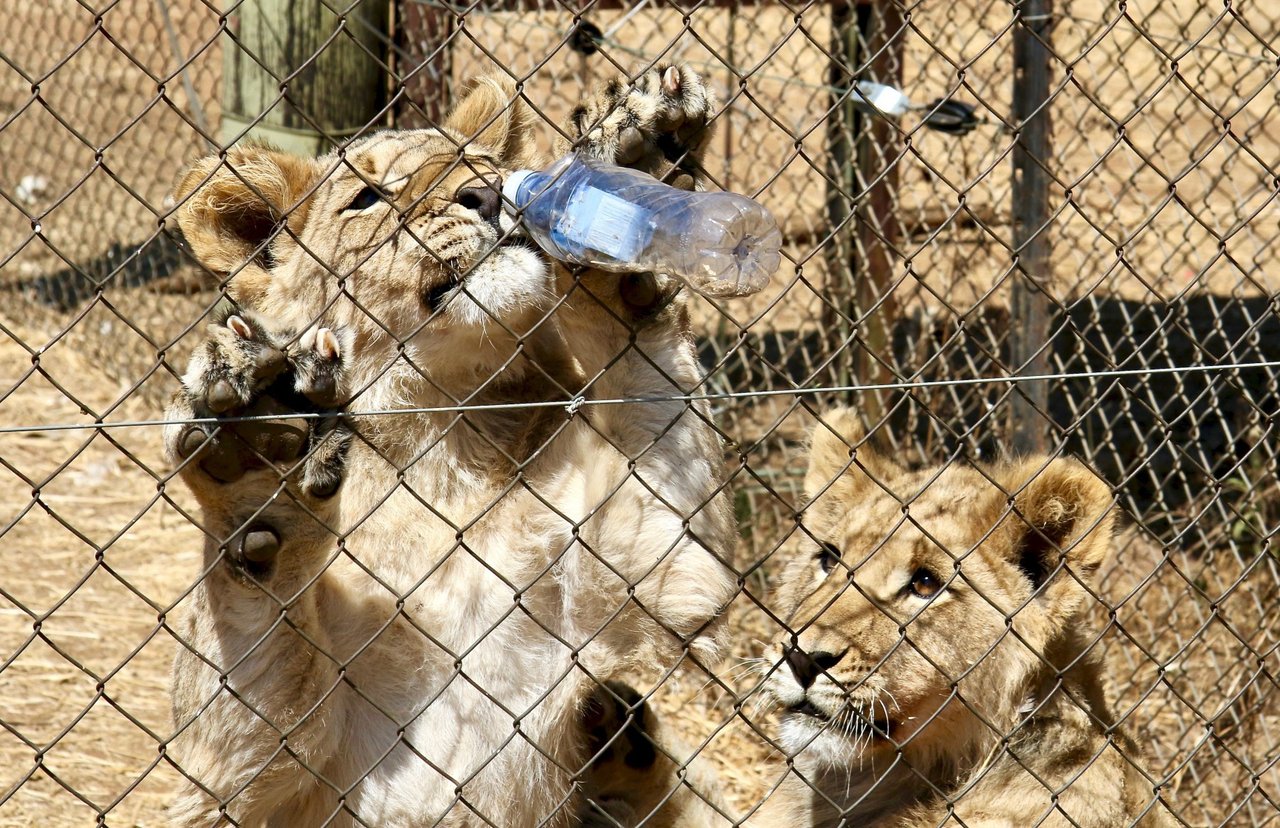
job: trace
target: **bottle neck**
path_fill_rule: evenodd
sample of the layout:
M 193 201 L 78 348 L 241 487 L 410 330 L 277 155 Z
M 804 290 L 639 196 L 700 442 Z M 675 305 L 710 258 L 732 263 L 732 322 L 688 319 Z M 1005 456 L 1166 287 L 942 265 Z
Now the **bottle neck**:
M 511 174 L 503 184 L 504 208 L 508 211 L 516 211 L 526 208 L 531 200 L 545 188 L 548 176 L 542 172 L 531 170 L 520 170 Z
M 571 152 L 558 160 L 544 170 L 521 170 L 513 172 L 506 180 L 503 186 L 503 195 L 507 211 L 514 213 L 527 207 L 532 201 L 565 176 L 574 165 L 580 165 L 589 169 L 594 169 L 596 165 L 589 158 L 581 157 Z

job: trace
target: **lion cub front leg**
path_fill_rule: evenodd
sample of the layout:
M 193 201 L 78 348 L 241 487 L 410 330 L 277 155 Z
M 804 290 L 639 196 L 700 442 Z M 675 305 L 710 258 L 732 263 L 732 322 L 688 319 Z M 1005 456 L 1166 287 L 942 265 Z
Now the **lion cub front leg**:
M 730 566 L 736 536 L 723 481 L 723 451 L 704 404 L 680 398 L 699 389 L 702 379 L 686 304 L 690 292 L 677 278 L 646 273 L 621 275 L 596 271 L 565 272 L 560 275 L 564 301 L 556 314 L 570 349 L 589 379 L 584 397 L 635 400 L 627 405 L 593 407 L 589 412 L 591 439 L 599 443 L 587 476 L 586 491 L 608 493 L 602 502 L 588 504 L 591 514 L 580 535 L 593 551 L 608 558 L 612 573 L 622 573 L 636 599 L 639 636 L 625 637 L 626 624 L 613 625 L 596 639 L 605 645 L 616 630 L 618 652 L 653 643 L 667 653 L 682 651 L 713 658 L 718 646 L 716 619 L 735 591 L 737 579 Z M 605 84 L 573 113 L 570 133 L 581 153 L 644 170 L 686 187 L 695 186 L 716 108 L 715 97 L 703 78 L 686 66 L 664 66 L 647 71 L 630 84 L 620 79 Z M 617 527 L 639 526 L 635 531 L 620 532 Z
M 352 433 L 337 412 L 345 354 L 340 334 L 323 328 L 296 337 L 242 313 L 210 326 L 209 337 L 198 350 L 169 409 L 165 448 L 201 506 L 200 523 L 206 535 L 204 571 L 178 632 L 183 641 L 173 670 L 173 710 L 178 734 L 169 753 L 193 782 L 173 801 L 170 817 L 180 825 L 217 825 L 225 814 L 240 824 L 256 824 L 315 784 L 313 774 L 334 752 L 337 729 L 322 726 L 338 702 L 326 695 L 338 677 L 317 595 L 326 588 L 321 576 L 335 548 L 334 503 L 342 481 L 344 455 Z M 281 734 L 287 734 L 287 749 L 281 750 Z
M 712 120 L 718 107 L 714 92 L 699 74 L 687 66 L 660 65 L 629 81 L 620 77 L 604 83 L 572 111 L 569 137 L 576 151 L 607 162 L 642 170 L 677 187 L 694 190 L 703 176 L 702 158 L 710 143 Z M 569 330 L 575 353 L 590 376 L 614 363 L 618 355 L 628 350 L 636 334 L 653 343 L 650 355 L 665 355 L 664 344 L 676 345 L 676 339 L 689 336 L 684 306 L 687 294 L 679 280 L 662 274 L 640 273 L 621 275 L 590 271 L 561 274 L 561 290 L 570 298 L 562 318 Z M 639 373 L 618 372 L 618 377 L 629 376 L 636 381 L 608 391 L 647 393 L 671 392 L 674 379 L 678 385 L 697 382 L 684 359 L 679 369 L 660 357 L 656 373 L 639 359 Z M 604 377 L 597 386 L 603 393 L 613 380 Z

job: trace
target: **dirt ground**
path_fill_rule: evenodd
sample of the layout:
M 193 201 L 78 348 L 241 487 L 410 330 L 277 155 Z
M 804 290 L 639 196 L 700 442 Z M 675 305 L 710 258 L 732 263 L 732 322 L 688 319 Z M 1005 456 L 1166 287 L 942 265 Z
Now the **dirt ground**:
M 155 427 L 88 428 L 98 417 L 118 424 L 156 418 L 210 296 L 112 288 L 98 301 L 57 312 L 30 300 L 32 281 L 152 237 L 167 211 L 166 196 L 181 166 L 210 147 L 198 130 L 217 131 L 222 64 L 216 10 L 202 0 L 120 0 L 98 22 L 75 0 L 6 7 L 0 38 L 0 340 L 0 826 L 155 825 L 179 777 L 166 761 L 168 666 L 176 646 L 167 626 L 196 577 L 200 537 L 183 487 L 167 484 Z M 1280 15 L 1257 4 L 1225 15 L 1195 0 L 1161 0 L 1118 17 L 1100 0 L 1062 2 L 1054 44 L 1071 69 L 1054 104 L 1055 256 L 1044 286 L 1064 303 L 1089 295 L 1147 301 L 1187 294 L 1258 298 L 1280 290 L 1273 198 L 1280 138 L 1270 43 L 1280 34 Z M 1249 502 L 1259 514 L 1195 510 L 1222 497 L 1205 493 L 1169 515 L 1180 530 L 1167 546 L 1138 524 L 1127 529 L 1103 580 L 1096 627 L 1117 668 L 1115 691 L 1128 702 L 1157 772 L 1171 774 L 1169 795 L 1188 825 L 1263 825 L 1274 821 L 1280 786 L 1273 768 L 1279 749 L 1275 553 L 1238 535 L 1239 520 L 1268 519 L 1262 493 Z M 609 34 L 604 53 L 626 68 L 661 55 L 703 69 L 728 102 L 710 171 L 728 188 L 760 195 L 787 231 L 789 262 L 767 292 L 735 305 L 697 307 L 699 328 L 732 342 L 737 332 L 820 331 L 834 283 L 823 247 L 827 234 L 826 142 L 828 17 L 826 7 L 701 9 L 686 23 L 657 6 L 633 13 L 598 11 L 590 18 Z M 894 239 L 892 297 L 899 307 L 964 320 L 982 308 L 1006 304 L 1011 272 L 1009 134 L 996 123 L 1009 108 L 1008 6 L 975 2 L 917 4 L 905 40 L 903 76 L 912 98 L 923 103 L 954 90 L 987 121 L 965 138 L 913 129 L 894 149 L 899 182 L 893 207 L 905 230 Z M 729 614 L 738 646 L 716 682 L 690 669 L 663 683 L 654 705 L 715 763 L 733 806 L 746 807 L 771 783 L 770 749 L 746 721 L 737 695 L 751 687 L 750 663 L 777 628 L 745 593 Z M 745 529 L 739 560 L 778 559 L 791 550 L 798 445 L 809 424 L 791 396 L 716 406 L 752 464 L 734 494 Z M 609 64 L 559 48 L 570 15 L 557 8 L 471 16 L 455 43 L 454 84 L 500 64 L 519 73 L 535 71 L 525 91 L 554 124 Z M 751 595 L 768 602 L 770 563 L 747 579 Z M 757 390 L 787 387 L 785 377 L 770 377 Z
M 90 423 L 97 414 L 117 423 L 154 418 L 158 412 L 104 377 L 72 348 L 55 345 L 40 355 L 38 367 L 14 338 L 39 342 L 32 329 L 11 326 L 0 348 L 0 388 L 11 389 L 0 403 L 0 422 L 6 428 L 36 425 L 37 429 L 0 434 L 0 676 L 0 826 L 91 825 L 104 811 L 107 825 L 155 826 L 179 776 L 163 759 L 161 747 L 170 732 L 167 702 L 168 667 L 176 644 L 167 626 L 197 574 L 200 533 L 186 517 L 193 505 L 181 486 L 163 485 L 165 470 L 154 428 L 38 430 L 40 425 Z M 1250 563 L 1224 546 L 1192 557 L 1163 553 L 1160 546 L 1133 528 L 1124 534 L 1101 582 L 1104 599 L 1095 616 L 1102 644 L 1117 668 L 1114 690 L 1135 706 L 1130 714 L 1151 754 L 1152 770 L 1173 775 L 1170 796 L 1190 825 L 1218 825 L 1228 801 L 1243 801 L 1245 810 L 1228 824 L 1264 825 L 1268 806 L 1260 793 L 1244 794 L 1252 784 L 1273 797 L 1280 781 L 1269 767 L 1280 725 L 1269 677 L 1277 669 L 1273 623 L 1277 597 L 1275 563 L 1268 555 Z M 778 629 L 756 602 L 769 603 L 769 580 L 758 572 L 730 610 L 735 656 L 719 668 L 715 679 L 695 669 L 682 670 L 656 687 L 637 676 L 636 685 L 655 694 L 655 709 L 715 766 L 732 806 L 746 808 L 777 780 L 778 758 L 754 728 L 770 733 L 771 721 L 751 700 L 752 662 Z M 794 544 L 764 509 L 750 524 L 752 547 L 776 546 L 784 558 Z M 787 422 L 785 432 L 800 434 L 806 424 Z
M 175 779 L 160 760 L 159 744 L 170 732 L 167 692 L 168 665 L 174 652 L 164 622 L 196 573 L 200 533 L 159 492 L 163 464 L 151 429 L 120 429 L 96 434 L 92 431 L 29 431 L 0 435 L 0 508 L 3 542 L 0 553 L 0 645 L 4 660 L 0 681 L 0 825 L 91 825 L 110 806 L 109 825 L 154 825 Z M 86 422 L 84 411 L 110 412 L 123 391 L 72 348 L 55 345 L 41 355 L 37 371 L 29 353 L 10 337 L 16 333 L 28 342 L 40 341 L 28 330 L 9 328 L 0 349 L 1 422 L 6 426 Z M 152 408 L 127 402 L 114 410 L 113 418 L 155 418 Z M 172 486 L 164 495 L 183 505 L 187 494 Z M 87 379 L 59 388 L 51 377 Z

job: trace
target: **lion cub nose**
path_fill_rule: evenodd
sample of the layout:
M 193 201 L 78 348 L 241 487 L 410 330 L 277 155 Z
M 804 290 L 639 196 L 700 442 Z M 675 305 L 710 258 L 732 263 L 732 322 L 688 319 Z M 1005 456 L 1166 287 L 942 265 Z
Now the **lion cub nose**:
M 477 211 L 485 221 L 491 221 L 497 218 L 502 207 L 501 182 L 493 182 L 479 186 L 467 187 L 458 190 L 453 200 L 462 207 Z
M 806 652 L 798 646 L 794 646 L 785 654 L 785 659 L 797 681 L 805 689 L 810 687 L 821 673 L 835 666 L 844 656 L 847 651 L 836 654 L 825 651 Z

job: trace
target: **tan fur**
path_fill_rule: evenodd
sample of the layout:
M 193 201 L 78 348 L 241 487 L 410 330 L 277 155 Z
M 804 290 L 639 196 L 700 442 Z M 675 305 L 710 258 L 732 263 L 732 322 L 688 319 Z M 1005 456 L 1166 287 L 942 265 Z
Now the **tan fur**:
M 580 706 L 595 683 L 641 661 L 671 665 L 685 652 L 713 660 L 719 648 L 718 616 L 734 591 L 732 515 L 720 486 L 722 450 L 703 405 L 659 401 L 568 410 L 563 406 L 354 417 L 342 488 L 331 499 L 314 498 L 276 467 L 258 468 L 231 485 L 220 484 L 187 461 L 179 471 L 200 500 L 207 541 L 205 570 L 179 631 L 187 645 L 174 665 L 174 713 L 179 732 L 166 754 L 193 780 L 171 809 L 179 824 L 302 825 L 556 825 L 570 821 L 584 757 Z M 226 279 L 229 293 L 286 341 L 290 331 L 343 357 L 338 390 L 348 412 L 674 395 L 696 387 L 700 373 L 679 285 L 661 277 L 572 276 L 524 243 L 501 245 L 497 229 L 457 202 L 457 193 L 535 163 L 530 114 L 507 83 L 484 79 L 458 106 L 444 129 L 377 134 L 337 154 L 307 161 L 252 147 L 198 163 L 179 185 L 180 223 L 198 257 Z M 266 520 L 281 536 L 268 576 L 254 577 L 230 563 L 234 536 L 252 520 Z M 195 414 L 222 351 L 214 347 L 194 362 L 171 416 Z M 626 123 L 653 132 L 671 114 L 644 96 L 611 90 L 609 103 L 636 112 Z M 383 187 L 390 201 L 357 212 L 344 209 L 368 183 Z M 638 279 L 655 302 L 638 305 L 619 291 Z M 424 296 L 462 281 L 441 307 L 426 307 Z M 705 93 L 698 78 L 685 70 L 685 89 Z M 180 433 L 168 437 L 176 461 Z
M 1105 665 L 1082 621 L 1090 584 L 1109 547 L 1113 523 L 1112 496 L 1108 486 L 1077 461 L 1040 457 L 980 468 L 955 463 L 910 472 L 868 441 L 855 413 L 839 411 L 823 417 L 815 432 L 806 487 L 812 498 L 803 523 L 818 543 L 830 543 L 841 557 L 811 551 L 790 563 L 781 578 L 780 600 L 791 631 L 776 643 L 779 660 L 769 668 L 764 690 L 784 709 L 780 741 L 795 767 L 751 825 L 1023 828 L 1029 826 L 1112 828 L 1164 825 L 1152 780 L 1141 768 L 1141 752 L 1104 691 Z M 808 663 L 824 666 L 806 690 L 800 678 Z M 784 656 L 795 647 L 811 660 L 793 669 Z M 942 586 L 932 597 L 921 597 L 930 582 L 921 571 L 934 573 Z

